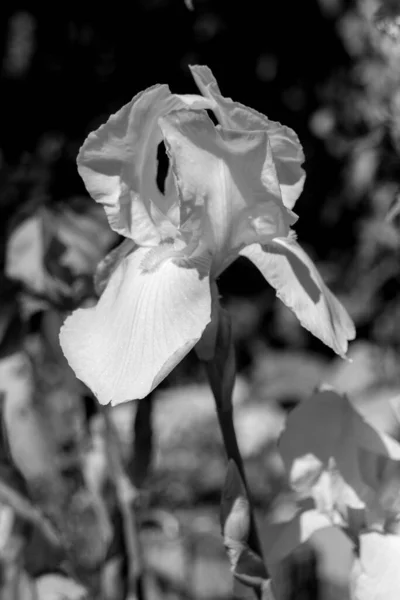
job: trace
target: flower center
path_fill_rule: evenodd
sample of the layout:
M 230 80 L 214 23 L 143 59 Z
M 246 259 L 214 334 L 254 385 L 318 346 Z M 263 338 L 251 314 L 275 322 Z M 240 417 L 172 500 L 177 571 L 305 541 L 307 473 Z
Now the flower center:
M 143 258 L 141 262 L 141 270 L 148 273 L 154 272 L 166 259 L 181 257 L 185 256 L 186 247 L 178 247 L 181 245 L 170 238 L 155 247 L 150 249 Z

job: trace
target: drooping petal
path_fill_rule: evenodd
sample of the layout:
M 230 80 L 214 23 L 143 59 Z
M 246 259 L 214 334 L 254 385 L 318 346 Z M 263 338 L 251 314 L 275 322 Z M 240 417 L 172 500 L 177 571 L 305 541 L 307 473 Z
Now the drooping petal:
M 265 243 L 275 237 L 288 234 L 293 215 L 283 206 L 267 134 L 263 131 L 244 132 L 216 128 L 204 111 L 176 111 L 159 120 L 180 193 L 180 226 L 183 230 L 188 221 L 192 230 L 195 223 L 201 223 L 203 240 L 220 262 L 244 245 L 257 241 Z
M 210 320 L 211 312 L 211 298 L 207 263 L 183 263 L 173 258 L 173 246 L 167 244 L 154 248 L 138 248 L 122 260 L 112 275 L 96 307 L 76 310 L 66 321 L 60 333 L 60 341 L 63 351 L 76 375 L 94 392 L 100 402 L 116 404 L 131 399 L 143 398 L 158 384 L 195 345 Z
M 276 291 L 278 296 L 296 315 L 303 326 L 330 347 L 342 357 L 347 353 L 348 340 L 354 339 L 355 333 L 354 324 L 342 305 L 324 284 L 313 262 L 294 239 L 276 239 L 270 244 L 263 247 L 257 243 L 243 249 L 240 253 L 252 261 Z
M 271 121 L 265 116 L 250 108 L 222 96 L 215 78 L 208 67 L 195 65 L 190 67 L 193 76 L 202 94 L 213 102 L 213 110 L 221 124 L 226 128 L 250 131 L 259 130 L 266 130 L 269 137 L 276 169 L 281 189 L 282 199 L 287 208 L 292 209 L 303 189 L 305 178 L 305 174 L 301 166 L 304 161 L 304 156 L 300 142 L 295 132 L 291 129 L 277 122 Z
M 173 236 L 175 228 L 165 215 L 171 208 L 171 202 L 177 201 L 177 197 L 165 198 L 156 185 L 157 161 L 157 146 L 163 139 L 157 123 L 159 117 L 175 109 L 191 106 L 205 108 L 210 102 L 198 96 L 190 96 L 186 102 L 185 97 L 172 95 L 167 85 L 157 85 L 142 92 L 110 118 L 105 124 L 88 136 L 78 155 L 78 170 L 84 181 L 88 191 L 95 200 L 104 206 L 111 228 L 125 237 L 130 237 L 139 245 L 152 246 L 158 244 L 160 240 Z

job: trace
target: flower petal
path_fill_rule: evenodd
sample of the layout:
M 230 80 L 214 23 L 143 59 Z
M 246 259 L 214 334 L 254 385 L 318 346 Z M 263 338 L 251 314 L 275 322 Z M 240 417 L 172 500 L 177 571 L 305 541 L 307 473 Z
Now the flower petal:
M 171 210 L 171 202 L 177 201 L 177 196 L 166 198 L 159 190 L 156 183 L 157 163 L 157 146 L 163 139 L 157 123 L 160 116 L 172 110 L 190 106 L 206 108 L 210 102 L 201 97 L 191 95 L 186 102 L 184 96 L 173 96 L 166 85 L 157 85 L 137 95 L 132 101 L 110 117 L 108 121 L 97 130 L 88 136 L 78 155 L 78 170 L 84 181 L 88 191 L 95 200 L 104 206 L 111 228 L 122 235 L 133 239 L 137 244 L 151 246 L 158 244 L 160 240 L 173 236 L 175 227 L 165 215 Z
M 295 132 L 291 129 L 277 122 L 271 121 L 265 116 L 250 108 L 222 96 L 215 78 L 208 67 L 195 65 L 190 67 L 193 76 L 202 94 L 213 102 L 213 110 L 221 124 L 226 128 L 250 131 L 259 130 L 266 130 L 269 137 L 276 169 L 281 189 L 283 203 L 291 210 L 303 189 L 305 178 L 305 174 L 301 166 L 304 161 L 304 156 L 300 142 Z
M 265 243 L 275 237 L 288 234 L 292 216 L 282 204 L 279 187 L 266 132 L 260 131 L 249 132 L 226 130 L 220 127 L 216 128 L 206 113 L 202 111 L 176 111 L 159 120 L 170 157 L 181 199 L 180 213 L 182 230 L 189 221 L 192 231 L 195 225 L 202 228 L 202 236 L 211 252 L 224 261 L 231 252 L 237 252 L 239 248 L 257 241 Z
M 60 341 L 63 351 L 76 375 L 91 389 L 101 403 L 115 404 L 132 399 L 142 398 L 158 385 L 191 349 L 200 338 L 211 317 L 211 299 L 208 266 L 201 262 L 184 264 L 171 258 L 172 246 L 167 244 L 154 248 L 138 248 L 122 260 L 112 275 L 96 307 L 76 310 L 66 321 L 60 332 Z
M 242 250 L 240 254 L 251 260 L 277 292 L 277 296 L 294 312 L 303 326 L 336 352 L 343 358 L 347 351 L 348 341 L 354 339 L 355 335 L 354 324 L 341 304 L 324 284 L 315 266 L 311 260 L 294 239 L 275 239 L 272 243 L 262 247 L 258 244 L 254 244 Z
M 130 239 L 124 239 L 118 246 L 114 248 L 98 263 L 93 279 L 95 291 L 100 297 L 106 287 L 113 273 L 125 257 L 129 255 L 136 247 L 135 243 Z

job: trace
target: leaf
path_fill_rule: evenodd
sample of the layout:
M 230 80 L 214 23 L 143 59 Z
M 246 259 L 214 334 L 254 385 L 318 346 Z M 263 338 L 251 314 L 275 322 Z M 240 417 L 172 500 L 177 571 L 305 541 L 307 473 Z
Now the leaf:
M 296 472 L 298 461 L 310 455 L 322 464 L 326 472 L 330 470 L 333 481 L 332 502 L 358 509 L 365 505 L 371 510 L 376 504 L 376 494 L 371 487 L 371 483 L 365 476 L 365 471 L 360 464 L 360 456 L 364 450 L 371 454 L 374 460 L 380 460 L 382 456 L 396 461 L 400 459 L 400 445 L 392 438 L 367 422 L 357 411 L 344 394 L 340 394 L 330 389 L 320 389 L 308 400 L 297 406 L 288 417 L 286 427 L 279 444 L 282 456 L 290 481 L 296 484 Z M 338 477 L 334 482 L 334 472 L 336 468 L 343 481 L 340 486 Z M 350 486 L 354 493 L 346 487 Z
M 351 595 L 352 600 L 398 600 L 400 587 L 400 539 L 397 535 L 383 534 L 376 532 L 361 534 L 359 544 L 359 557 L 354 563 L 350 579 Z
M 83 600 L 88 597 L 87 590 L 82 586 L 71 579 L 58 574 L 47 574 L 49 575 L 44 575 L 35 580 L 38 600 Z
M 85 198 L 76 198 L 71 200 L 68 206 L 56 206 L 55 208 L 41 207 L 32 215 L 17 225 L 8 241 L 6 260 L 6 274 L 11 279 L 19 281 L 23 284 L 27 292 L 35 298 L 55 302 L 64 302 L 68 299 L 79 300 L 89 292 L 90 280 L 98 263 L 116 239 L 116 234 L 110 230 L 104 212 L 101 208 Z M 43 310 L 43 305 L 28 303 L 27 311 Z
M 34 377 L 31 364 L 27 357 L 20 352 L 0 361 L 0 391 L 5 392 L 5 400 L 3 410 L 3 421 L 5 426 L 10 453 L 14 463 L 28 483 L 45 480 L 54 483 L 54 478 L 57 471 L 55 445 L 45 429 L 43 420 L 34 403 Z
M 291 553 L 297 547 L 308 540 L 315 532 L 321 529 L 331 527 L 331 522 L 329 518 L 312 507 L 311 509 L 300 510 L 288 521 L 266 525 L 263 531 L 263 536 L 266 541 L 266 557 L 267 564 L 272 563 L 278 563 Z
M 60 260 L 61 264 L 69 269 L 74 275 L 93 274 L 97 265 L 111 245 L 118 237 L 110 228 L 102 208 L 89 200 L 78 198 L 72 202 L 72 209 L 66 206 L 52 214 L 54 231 L 57 238 L 65 248 Z
M 93 569 L 103 562 L 112 534 L 108 517 L 99 497 L 86 488 L 83 482 L 79 451 L 76 457 L 66 457 L 61 444 L 65 440 L 70 442 L 74 437 L 74 428 L 76 424 L 76 412 L 73 406 L 69 408 L 66 395 L 57 396 L 63 403 L 59 414 L 51 413 L 57 397 L 53 395 L 53 404 L 45 402 L 52 397 L 36 389 L 32 365 L 23 354 L 19 353 L 0 362 L 0 391 L 2 386 L 5 393 L 3 416 L 10 453 L 15 465 L 24 477 L 32 500 L 51 522 L 59 533 L 62 540 L 69 549 L 70 560 L 74 560 L 81 568 Z
M 267 570 L 260 556 L 253 552 L 250 548 L 246 547 L 240 553 L 235 567 L 233 571 L 234 576 L 242 583 L 245 585 L 256 588 L 261 588 L 267 579 Z
M 383 519 L 384 530 L 396 528 L 400 515 L 400 461 L 396 461 L 384 456 L 379 456 L 363 448 L 359 452 L 359 458 L 360 470 L 364 480 L 376 493 L 376 507 L 373 515 L 369 520 L 371 525 L 379 525 Z

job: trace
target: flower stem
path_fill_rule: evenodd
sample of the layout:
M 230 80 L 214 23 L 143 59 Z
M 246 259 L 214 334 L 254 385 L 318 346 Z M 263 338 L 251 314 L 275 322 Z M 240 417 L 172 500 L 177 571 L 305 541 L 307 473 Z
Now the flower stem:
M 233 460 L 237 466 L 246 489 L 251 507 L 251 496 L 246 478 L 244 466 L 238 443 L 234 426 L 233 415 L 232 395 L 236 372 L 235 352 L 232 337 L 231 324 L 229 314 L 221 309 L 219 313 L 219 323 L 215 346 L 215 353 L 213 359 L 204 361 L 210 385 L 214 396 L 217 415 L 228 460 Z M 250 526 L 248 543 L 252 550 L 262 558 L 262 550 L 256 526 L 253 510 L 250 509 Z

